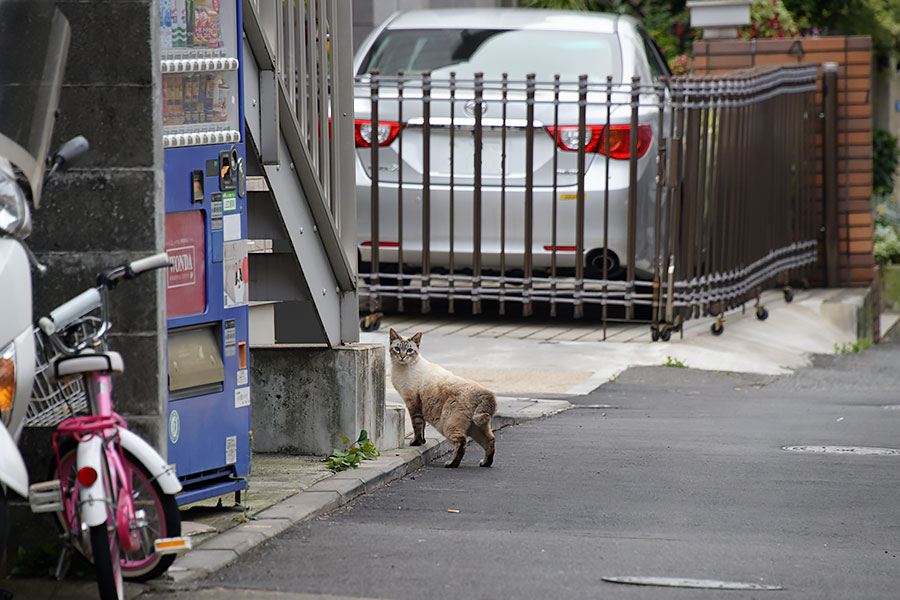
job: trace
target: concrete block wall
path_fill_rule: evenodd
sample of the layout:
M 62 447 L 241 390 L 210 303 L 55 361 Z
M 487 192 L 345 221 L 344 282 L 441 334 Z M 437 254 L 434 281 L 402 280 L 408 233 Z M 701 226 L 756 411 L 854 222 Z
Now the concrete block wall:
M 91 150 L 76 167 L 55 177 L 44 191 L 40 207 L 33 214 L 34 230 L 27 243 L 49 270 L 45 276 L 33 276 L 35 318 L 94 284 L 99 270 L 164 250 L 163 162 L 159 84 L 158 7 L 155 1 L 57 0 L 57 4 L 69 21 L 72 34 L 52 148 L 79 134 L 88 138 Z M 164 279 L 161 273 L 124 282 L 111 293 L 111 319 L 115 327 L 108 341 L 125 358 L 126 372 L 114 380 L 115 409 L 126 417 L 130 427 L 165 455 L 166 336 Z M 40 548 L 58 539 L 58 527 L 52 514 L 33 515 L 25 502 L 15 496 L 10 503 L 11 520 L 19 525 L 12 528 L 8 545 L 8 568 L 16 567 L 20 548 L 25 552 L 24 571 L 35 570 L 34 557 L 42 554 Z M 26 428 L 21 443 L 32 483 L 47 480 L 52 459 L 51 428 Z
M 57 5 L 69 20 L 72 36 L 52 147 L 80 133 L 89 139 L 91 150 L 75 168 L 54 178 L 45 191 L 40 208 L 34 212 L 34 231 L 28 243 L 50 272 L 34 279 L 36 317 L 92 285 L 100 269 L 164 250 L 164 216 L 157 3 L 151 0 L 120 2 L 93 0 L 58 0 Z M 162 272 L 123 283 L 111 293 L 111 319 L 115 327 L 109 338 L 110 346 L 124 355 L 127 372 L 115 380 L 114 398 L 116 409 L 126 417 L 131 427 L 165 454 L 164 402 L 166 390 L 166 352 L 165 292 Z
M 251 383 L 251 418 L 254 452 L 283 452 L 323 456 L 329 455 L 335 447 L 344 447 L 338 436 L 344 436 L 354 441 L 361 430 L 365 428 L 380 449 L 383 435 L 385 414 L 385 370 L 383 346 L 374 344 L 353 344 L 330 349 L 303 345 L 277 344 L 279 345 L 251 347 L 250 379 Z

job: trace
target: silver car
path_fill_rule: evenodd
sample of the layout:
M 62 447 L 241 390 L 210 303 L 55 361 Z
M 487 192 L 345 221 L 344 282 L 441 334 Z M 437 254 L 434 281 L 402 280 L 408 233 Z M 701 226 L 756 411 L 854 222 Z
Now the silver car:
M 606 239 L 607 277 L 621 277 L 629 255 L 628 224 L 633 76 L 641 83 L 636 139 L 636 202 L 632 249 L 637 274 L 651 273 L 656 202 L 657 151 L 660 140 L 660 99 L 665 92 L 660 80 L 670 73 L 658 47 L 640 23 L 631 17 L 598 13 L 521 9 L 464 9 L 414 10 L 393 15 L 363 42 L 355 58 L 356 168 L 359 246 L 364 273 L 371 256 L 373 238 L 377 239 L 379 264 L 397 263 L 400 247 L 405 268 L 423 265 L 423 192 L 426 186 L 430 226 L 426 236 L 430 269 L 464 271 L 477 264 L 479 270 L 513 272 L 530 265 L 538 275 L 552 265 L 571 272 L 576 260 L 577 230 L 583 226 L 583 253 L 586 278 L 601 278 Z M 584 166 L 579 170 L 579 78 L 587 75 Z M 372 130 L 378 138 L 377 232 L 372 228 Z M 585 197 L 583 220 L 578 219 L 576 200 L 582 173 Z M 482 73 L 481 112 L 476 105 L 476 77 Z M 526 217 L 526 188 L 531 190 L 532 219 Z M 534 74 L 533 92 L 529 95 L 526 74 Z M 378 107 L 378 126 L 372 126 L 372 109 Z M 430 114 L 427 129 L 424 117 L 426 103 Z M 475 146 L 480 141 L 480 160 Z

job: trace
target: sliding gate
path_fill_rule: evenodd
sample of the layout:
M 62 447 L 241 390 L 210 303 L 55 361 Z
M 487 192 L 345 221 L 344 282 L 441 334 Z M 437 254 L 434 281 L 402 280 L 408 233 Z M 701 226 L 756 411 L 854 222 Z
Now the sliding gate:
M 813 121 L 816 66 L 758 67 L 726 76 L 672 79 L 653 84 L 604 82 L 516 79 L 505 76 L 500 80 L 417 77 L 372 73 L 358 79 L 355 87 L 357 196 L 359 209 L 360 293 L 374 313 L 390 298 L 400 312 L 415 307 L 426 313 L 438 299 L 452 313 L 464 302 L 477 315 L 487 301 L 496 303 L 501 314 L 516 304 L 527 317 L 541 304 L 554 316 L 563 311 L 579 319 L 589 306 L 601 320 L 642 320 L 650 323 L 652 338 L 667 340 L 689 317 L 714 316 L 713 333 L 721 333 L 724 312 L 754 299 L 759 319 L 768 314 L 758 301 L 761 289 L 781 284 L 789 301 L 791 281 L 802 280 L 817 258 L 817 231 L 814 201 L 815 145 Z

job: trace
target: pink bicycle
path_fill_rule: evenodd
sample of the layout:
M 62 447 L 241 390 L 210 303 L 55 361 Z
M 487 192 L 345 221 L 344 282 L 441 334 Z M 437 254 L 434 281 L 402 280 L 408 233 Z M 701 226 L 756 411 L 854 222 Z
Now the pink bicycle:
M 108 291 L 123 279 L 130 279 L 143 272 L 169 265 L 167 254 L 162 253 L 102 272 L 98 277 L 98 284 L 40 318 L 35 332 L 38 357 L 35 388 L 26 423 L 34 425 L 59 423 L 52 439 L 56 462 L 50 481 L 31 486 L 30 501 L 33 512 L 56 512 L 63 529 L 65 544 L 57 570 L 58 579 L 65 576 L 72 548 L 94 562 L 101 599 L 123 599 L 123 579 L 143 581 L 159 576 L 170 566 L 177 553 L 190 548 L 189 538 L 181 537 L 181 521 L 174 495 L 182 490 L 174 470 L 147 442 L 128 429 L 124 419 L 113 410 L 111 377 L 125 370 L 120 353 L 106 350 L 105 337 L 110 329 L 107 310 Z M 70 416 L 86 410 L 87 416 Z

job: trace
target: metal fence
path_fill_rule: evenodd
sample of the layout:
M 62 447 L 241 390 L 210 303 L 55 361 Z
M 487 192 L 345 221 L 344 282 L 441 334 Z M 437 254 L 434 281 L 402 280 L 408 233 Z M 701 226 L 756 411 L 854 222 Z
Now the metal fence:
M 655 82 L 571 81 L 500 78 L 434 79 L 427 73 L 414 77 L 373 73 L 357 79 L 355 92 L 360 291 L 374 313 L 390 297 L 403 312 L 413 300 L 422 312 L 430 312 L 433 299 L 445 300 L 450 313 L 465 301 L 477 315 L 485 302 L 497 302 L 501 315 L 517 304 L 525 316 L 533 314 L 536 305 L 546 305 L 553 316 L 567 305 L 576 319 L 592 306 L 601 320 L 642 320 L 650 323 L 652 338 L 668 340 L 688 317 L 715 315 L 714 333 L 721 332 L 724 311 L 756 298 L 758 317 L 765 318 L 765 309 L 757 304 L 761 289 L 778 284 L 786 287 L 816 261 L 816 232 L 813 196 L 815 158 L 813 120 L 816 68 L 812 66 L 759 67 L 724 77 L 680 78 Z

